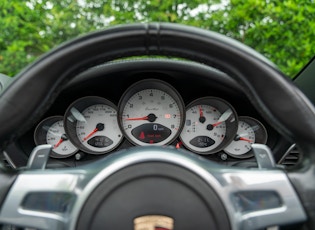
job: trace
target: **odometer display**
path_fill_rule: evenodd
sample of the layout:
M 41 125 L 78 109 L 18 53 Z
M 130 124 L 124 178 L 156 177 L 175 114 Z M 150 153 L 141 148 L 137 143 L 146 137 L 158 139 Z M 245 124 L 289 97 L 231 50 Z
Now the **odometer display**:
M 164 145 L 169 143 L 175 139 L 178 136 L 183 124 L 184 117 L 184 112 L 182 100 L 176 90 L 166 83 L 164 82 L 151 79 L 139 82 L 129 88 L 123 96 L 120 103 L 120 113 L 119 113 L 121 129 L 125 132 L 126 137 L 133 143 L 137 145 Z

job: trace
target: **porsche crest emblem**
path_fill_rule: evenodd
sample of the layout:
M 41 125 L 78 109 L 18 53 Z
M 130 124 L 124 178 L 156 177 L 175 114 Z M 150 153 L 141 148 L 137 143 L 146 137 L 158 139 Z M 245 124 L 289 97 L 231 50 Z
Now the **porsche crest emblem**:
M 149 216 L 145 216 L 139 217 L 134 219 L 134 230 L 173 230 L 174 228 L 174 220 L 171 218 L 166 216 L 156 215 L 147 215 Z

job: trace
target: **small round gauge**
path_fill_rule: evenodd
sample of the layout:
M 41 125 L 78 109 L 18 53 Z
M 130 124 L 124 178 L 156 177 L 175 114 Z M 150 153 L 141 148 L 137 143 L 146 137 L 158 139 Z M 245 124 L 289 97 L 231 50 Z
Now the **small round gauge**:
M 119 123 L 121 128 L 125 134 L 126 138 L 135 145 L 163 145 L 168 144 L 177 138 L 183 126 L 184 116 L 184 108 L 182 99 L 176 90 L 170 85 L 165 82 L 154 79 L 147 79 L 134 84 L 125 92 L 120 101 L 119 106 Z
M 52 116 L 54 117 L 49 117 L 39 123 L 35 130 L 34 135 L 34 140 L 36 145 L 49 144 L 53 146 L 52 152 L 50 156 L 56 158 L 63 158 L 68 157 L 72 155 L 78 151 L 78 150 L 72 143 L 68 138 L 66 134 L 64 129 L 63 118 L 62 116 Z
M 78 100 L 69 106 L 65 114 L 64 121 L 66 133 L 71 141 L 77 145 L 80 150 L 92 154 L 101 154 L 109 152 L 118 146 L 122 140 L 123 136 L 118 125 L 117 116 L 117 110 L 114 104 L 104 98 L 93 96 L 78 99 Z
M 239 158 L 245 158 L 252 157 L 253 155 L 252 149 L 251 146 L 253 143 L 257 143 L 264 144 L 267 142 L 267 132 L 265 128 L 262 123 L 255 119 L 251 117 L 244 116 L 240 116 L 239 119 L 238 130 L 233 140 L 224 150 L 226 153 L 234 157 Z
M 182 140 L 183 145 L 192 151 L 201 154 L 210 154 L 222 150 L 232 139 L 236 135 L 238 121 L 236 112 L 232 106 L 229 103 L 222 99 L 213 97 L 204 97 L 191 102 L 186 109 L 186 119 L 184 127 L 179 138 Z

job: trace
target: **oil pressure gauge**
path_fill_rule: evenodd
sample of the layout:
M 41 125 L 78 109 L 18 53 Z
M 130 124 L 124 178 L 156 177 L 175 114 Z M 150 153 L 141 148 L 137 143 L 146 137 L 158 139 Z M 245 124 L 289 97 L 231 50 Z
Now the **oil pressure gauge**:
M 239 158 L 245 158 L 252 157 L 253 155 L 251 146 L 253 143 L 257 143 L 264 144 L 267 142 L 267 132 L 265 128 L 262 123 L 252 117 L 242 116 L 239 119 L 238 131 L 233 140 L 224 150 L 226 153 L 234 157 Z

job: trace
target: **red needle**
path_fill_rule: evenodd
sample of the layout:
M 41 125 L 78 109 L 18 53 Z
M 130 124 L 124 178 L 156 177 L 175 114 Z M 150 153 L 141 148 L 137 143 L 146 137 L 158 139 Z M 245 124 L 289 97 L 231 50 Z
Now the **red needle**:
M 203 117 L 203 112 L 201 106 L 199 106 L 199 111 L 200 117 Z
M 65 140 L 61 138 L 54 146 L 53 149 L 57 148 L 57 147 Z
M 240 137 L 239 140 L 246 141 L 250 143 L 253 142 L 251 140 L 243 137 Z
M 182 142 L 181 141 L 176 144 L 176 149 L 180 149 L 182 145 Z
M 223 122 L 229 119 L 232 114 L 232 110 L 230 109 L 226 110 L 219 118 L 218 121 L 214 124 L 211 125 L 214 127 L 215 127 L 219 125 Z
M 95 128 L 92 132 L 85 137 L 84 136 L 83 141 L 87 140 L 89 138 L 95 133 L 100 130 L 97 129 L 99 128 Z
M 211 125 L 214 127 L 215 127 L 221 124 L 223 122 L 218 122 L 214 124 Z
M 143 117 L 130 118 L 126 118 L 126 120 L 148 120 L 149 119 L 148 116 L 145 116 Z

